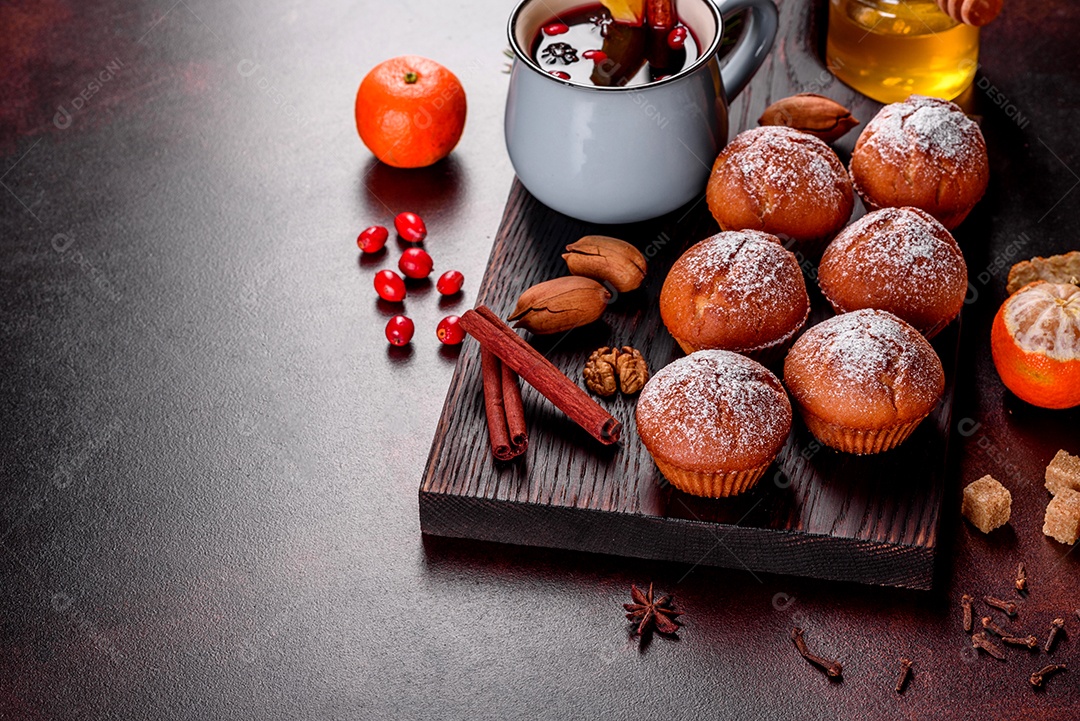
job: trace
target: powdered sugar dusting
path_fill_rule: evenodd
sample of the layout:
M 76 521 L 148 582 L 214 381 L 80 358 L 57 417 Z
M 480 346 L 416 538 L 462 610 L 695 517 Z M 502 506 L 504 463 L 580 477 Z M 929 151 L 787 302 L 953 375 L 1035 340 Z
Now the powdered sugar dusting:
M 789 295 L 788 290 L 792 268 L 797 269 L 797 263 L 790 268 L 783 267 L 791 253 L 783 248 L 776 237 L 758 230 L 721 232 L 697 244 L 685 253 L 680 261 L 691 275 L 710 287 L 716 292 L 722 289 L 725 296 L 731 299 L 755 299 L 759 302 L 781 302 Z
M 846 181 L 846 175 L 842 164 L 834 152 L 821 139 L 785 126 L 764 126 L 745 131 L 734 138 L 724 153 L 742 175 L 746 187 L 764 187 L 775 191 L 816 195 L 843 195 L 841 187 Z
M 785 366 L 785 376 L 794 395 L 805 405 L 825 404 L 854 416 L 879 410 L 884 402 L 899 412 L 899 407 L 933 407 L 939 397 L 944 381 L 942 366 L 934 350 L 914 328 L 887 312 L 865 309 L 834 317 L 808 330 L 793 346 Z M 809 377 L 809 382 L 794 382 L 799 375 Z
M 787 436 L 791 421 L 790 405 L 779 381 L 763 366 L 741 355 L 723 350 L 703 350 L 677 360 L 657 372 L 644 388 L 638 401 L 637 418 L 639 432 L 650 448 L 663 444 L 672 460 L 685 468 L 709 467 L 709 459 L 721 456 L 735 464 L 746 460 L 746 467 L 761 464 L 760 458 L 777 453 Z M 738 464 L 729 470 L 741 470 Z
M 845 229 L 830 245 L 822 262 L 822 267 L 835 266 L 841 277 L 857 276 L 897 285 L 896 291 L 910 290 L 915 296 L 924 292 L 928 284 L 938 285 L 962 276 L 966 278 L 966 265 L 961 251 L 949 232 L 935 219 L 923 211 L 912 208 L 886 208 L 868 214 Z
M 873 148 L 883 157 L 895 160 L 903 159 L 913 150 L 928 154 L 936 160 L 964 163 L 984 152 L 985 145 L 977 124 L 965 116 L 961 109 L 953 103 L 939 99 L 912 94 L 906 101 L 885 106 L 866 127 L 861 143 Z

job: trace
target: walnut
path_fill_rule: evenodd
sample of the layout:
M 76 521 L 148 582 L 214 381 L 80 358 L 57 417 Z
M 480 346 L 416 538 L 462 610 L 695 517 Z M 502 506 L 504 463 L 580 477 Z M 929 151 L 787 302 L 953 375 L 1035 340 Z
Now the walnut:
M 640 351 L 628 346 L 623 346 L 616 359 L 616 370 L 618 377 L 620 389 L 624 394 L 633 394 L 638 392 L 643 388 L 649 377 L 648 366 Z
M 618 350 L 608 347 L 602 347 L 593 352 L 589 357 L 584 368 L 583 374 L 587 387 L 595 393 L 601 396 L 609 396 L 614 395 L 617 389 L 616 366 Z
M 642 389 L 649 377 L 647 364 L 640 351 L 625 345 L 620 349 L 605 347 L 599 348 L 590 355 L 586 363 L 583 373 L 587 387 L 600 396 L 610 396 L 615 394 L 616 390 L 620 390 L 625 394 L 634 394 Z

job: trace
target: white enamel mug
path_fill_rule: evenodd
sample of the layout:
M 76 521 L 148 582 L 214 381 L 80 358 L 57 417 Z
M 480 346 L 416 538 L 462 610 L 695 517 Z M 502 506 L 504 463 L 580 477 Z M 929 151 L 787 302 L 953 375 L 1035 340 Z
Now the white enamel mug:
M 702 194 L 713 162 L 728 138 L 728 102 L 738 94 L 763 62 L 775 39 L 778 17 L 775 5 L 769 0 L 676 0 L 678 18 L 693 31 L 702 51 L 697 60 L 677 74 L 649 84 L 626 87 L 605 87 L 572 83 L 549 74 L 530 57 L 530 45 L 543 24 L 557 14 L 581 7 L 583 0 L 522 0 L 510 16 L 507 33 L 514 56 L 505 114 L 505 138 L 511 161 L 521 182 L 542 203 L 573 218 L 600 223 L 636 222 L 666 214 Z M 749 8 L 748 25 L 722 68 L 716 57 L 723 33 L 724 17 Z

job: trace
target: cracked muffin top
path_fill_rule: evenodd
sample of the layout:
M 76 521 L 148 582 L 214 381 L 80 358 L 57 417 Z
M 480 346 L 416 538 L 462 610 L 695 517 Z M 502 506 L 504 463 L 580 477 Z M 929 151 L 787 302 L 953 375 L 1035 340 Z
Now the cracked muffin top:
M 968 289 L 967 271 L 963 253 L 947 229 L 926 212 L 915 208 L 886 208 L 868 214 L 843 230 L 827 248 L 819 265 L 818 282 L 825 296 L 838 314 L 868 307 L 889 311 L 912 325 L 930 339 L 961 312 Z
M 845 225 L 853 210 L 854 195 L 851 180 L 839 158 L 829 146 L 814 136 L 782 126 L 765 126 L 744 131 L 734 138 L 716 159 L 707 188 L 708 206 L 722 230 L 761 230 L 807 246 L 803 252 L 813 257 L 827 241 Z
M 809 329 L 796 342 L 785 360 L 784 381 L 789 391 L 804 411 L 828 423 L 858 430 L 883 429 L 920 419 L 934 409 L 944 390 L 944 371 L 936 352 L 915 328 L 888 312 L 865 309 L 834 317 Z
M 677 260 L 666 277 L 660 295 L 660 311 L 664 324 L 686 353 L 706 348 L 732 350 L 762 361 L 776 345 L 785 350 L 805 323 L 809 313 L 809 302 L 801 268 L 794 254 L 782 247 L 777 237 L 757 231 L 730 231 L 717 234 L 694 245 Z
M 961 223 L 988 188 L 989 167 L 985 140 L 978 125 L 966 116 L 960 107 L 948 101 L 912 94 L 906 101 L 885 105 L 862 132 L 852 153 L 851 172 L 855 188 L 869 208 L 912 206 L 926 211 L 950 230 Z

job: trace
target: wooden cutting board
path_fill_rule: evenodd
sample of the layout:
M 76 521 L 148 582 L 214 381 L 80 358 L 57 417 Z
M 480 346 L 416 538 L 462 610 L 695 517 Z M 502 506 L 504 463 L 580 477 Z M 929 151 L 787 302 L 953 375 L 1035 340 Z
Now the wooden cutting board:
M 485 424 L 478 347 L 471 338 L 465 341 L 442 411 L 419 492 L 421 530 L 428 534 L 575 550 L 920 589 L 931 588 L 942 501 L 946 490 L 945 466 L 960 332 L 958 320 L 933 340 L 946 371 L 946 394 L 934 414 L 899 449 L 875 456 L 855 457 L 821 447 L 797 418 L 786 447 L 755 488 L 735 499 L 708 500 L 685 495 L 666 484 L 637 435 L 633 415 L 635 399 L 621 396 L 599 402 L 625 425 L 621 444 L 603 448 L 529 386 L 522 387 L 531 442 L 527 454 L 507 464 L 492 460 Z M 617 298 L 602 320 L 563 336 L 529 338 L 532 344 L 580 385 L 582 367 L 590 351 L 605 345 L 630 345 L 642 351 L 654 372 L 682 354 L 660 320 L 657 298 L 668 269 L 688 246 L 718 231 L 703 198 L 658 220 L 624 226 L 598 226 L 576 221 L 544 207 L 515 180 L 477 300 L 506 317 L 521 291 L 537 282 L 566 274 L 562 248 L 585 234 L 602 233 L 634 242 L 649 259 L 649 275 L 643 288 Z M 831 79 L 817 53 L 815 13 L 798 2 L 781 4 L 781 30 L 773 54 L 731 111 L 733 132 L 751 126 L 769 102 L 797 92 L 818 91 L 846 104 L 865 124 L 880 106 Z M 808 276 L 813 307 L 811 324 L 832 315 Z M 842 140 L 838 148 L 845 162 L 859 128 Z

